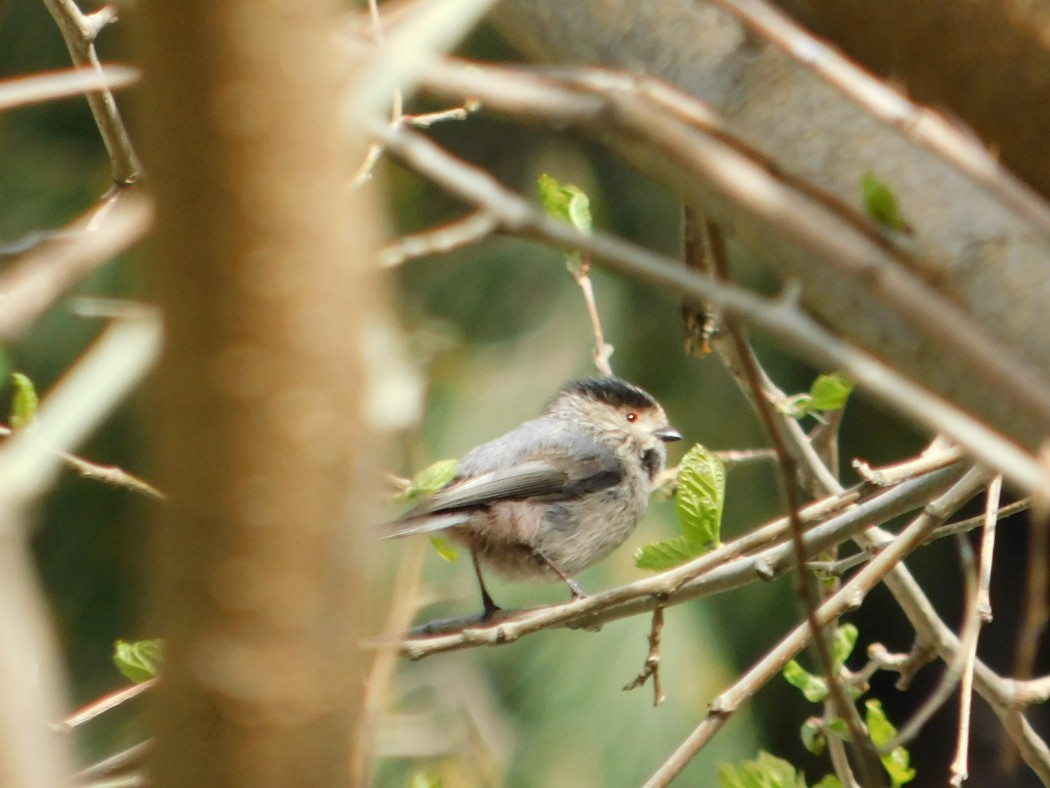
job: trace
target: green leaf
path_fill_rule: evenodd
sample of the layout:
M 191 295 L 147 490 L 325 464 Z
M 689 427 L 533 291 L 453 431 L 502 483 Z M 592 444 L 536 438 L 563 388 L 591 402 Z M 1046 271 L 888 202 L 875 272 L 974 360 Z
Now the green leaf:
M 838 777 L 832 774 L 828 774 L 812 787 L 815 788 L 842 788 L 842 784 Z
M 873 220 L 884 227 L 896 231 L 906 231 L 910 229 L 902 214 L 897 197 L 888 184 L 881 180 L 873 172 L 865 172 L 861 180 L 861 190 L 863 203 L 866 211 Z
M 138 683 L 158 676 L 162 662 L 163 648 L 163 641 L 159 639 L 130 642 L 120 640 L 116 641 L 113 658 L 115 665 L 123 675 L 132 681 Z
M 446 459 L 437 461 L 421 471 L 410 481 L 409 485 L 398 498 L 403 501 L 410 501 L 422 497 L 428 497 L 445 486 L 455 477 L 460 462 L 456 459 Z
M 832 653 L 833 665 L 837 669 L 843 666 L 855 647 L 859 633 L 857 627 L 851 624 L 847 623 L 836 628 L 834 635 L 832 646 Z
M 778 410 L 791 418 L 798 420 L 808 415 L 844 407 L 856 384 L 841 373 L 836 372 L 817 376 L 808 393 L 794 395 L 786 398 L 778 405 Z
M 811 386 L 807 406 L 808 411 L 824 411 L 838 409 L 844 407 L 856 384 L 840 372 L 819 375 Z
M 824 679 L 807 671 L 795 660 L 789 660 L 782 672 L 788 683 L 802 691 L 805 698 L 814 703 L 822 702 L 828 697 L 828 688 Z
M 807 750 L 814 755 L 820 756 L 825 751 L 827 744 L 827 740 L 824 729 L 822 720 L 820 718 L 812 717 L 805 721 L 801 727 L 800 733 L 802 742 Z
M 646 545 L 636 550 L 634 555 L 635 565 L 642 569 L 656 571 L 675 567 L 718 546 L 725 491 L 725 469 L 720 459 L 700 444 L 695 444 L 680 462 L 676 481 L 675 510 L 682 535 L 671 539 Z
M 19 373 L 14 373 L 11 378 L 15 389 L 10 416 L 11 427 L 16 430 L 26 427 L 34 418 L 37 412 L 39 401 L 32 382 L 26 375 Z
M 897 730 L 887 718 L 879 700 L 875 699 L 868 699 L 865 703 L 865 719 L 872 741 L 877 747 L 881 747 L 892 740 L 896 736 Z M 916 772 L 910 765 L 910 756 L 906 748 L 900 746 L 880 758 L 891 780 L 894 788 L 906 784 L 915 778 Z
M 456 547 L 448 538 L 440 536 L 432 536 L 430 539 L 431 543 L 442 559 L 450 563 L 454 562 L 458 560 L 458 551 Z
M 677 476 L 678 484 L 675 500 L 675 510 L 683 536 L 697 545 L 715 545 L 719 543 L 721 521 L 725 495 L 725 469 L 721 459 L 700 444 L 695 444 L 681 460 Z
M 588 196 L 579 188 L 570 184 L 562 184 L 556 179 L 546 174 L 541 174 L 538 180 L 538 187 L 542 204 L 549 217 L 568 223 L 587 235 L 592 232 L 592 219 Z M 566 267 L 575 278 L 580 275 L 582 268 L 582 259 L 579 252 L 566 253 Z
M 562 184 L 556 179 L 546 174 L 542 174 L 537 181 L 541 199 L 545 212 L 551 217 L 568 223 L 584 233 L 590 234 L 592 230 L 592 219 L 588 196 L 579 188 L 570 184 Z
M 669 540 L 647 544 L 637 549 L 634 554 L 634 561 L 636 566 L 641 569 L 653 571 L 660 571 L 680 565 L 710 549 L 695 543 L 684 537 L 680 536 Z
M 743 762 L 736 766 L 724 763 L 718 765 L 718 780 L 720 788 L 806 788 L 804 776 L 798 773 L 794 766 L 786 760 L 778 758 L 766 752 L 760 752 L 756 759 Z

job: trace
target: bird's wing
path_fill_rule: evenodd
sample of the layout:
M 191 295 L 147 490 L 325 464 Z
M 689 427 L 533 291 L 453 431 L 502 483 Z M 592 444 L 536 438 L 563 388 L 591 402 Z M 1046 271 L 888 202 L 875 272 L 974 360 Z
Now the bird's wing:
M 481 507 L 498 501 L 537 498 L 551 501 L 569 499 L 613 486 L 623 479 L 623 467 L 612 451 L 600 445 L 583 432 L 568 425 L 541 419 L 528 423 L 501 438 L 479 447 L 465 457 L 460 466 L 459 474 L 453 481 L 401 518 L 403 520 L 430 514 Z

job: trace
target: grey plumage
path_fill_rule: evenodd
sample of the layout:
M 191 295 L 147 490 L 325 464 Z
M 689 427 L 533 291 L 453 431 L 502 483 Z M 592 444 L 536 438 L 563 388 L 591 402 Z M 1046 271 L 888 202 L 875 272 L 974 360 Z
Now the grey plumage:
M 442 531 L 471 551 L 487 615 L 498 609 L 483 584 L 480 564 L 512 577 L 564 580 L 577 596 L 583 593 L 570 576 L 603 558 L 627 538 L 645 511 L 652 485 L 667 459 L 664 443 L 681 438 L 668 424 L 662 408 L 650 395 L 630 384 L 614 378 L 593 378 L 570 383 L 549 403 L 542 415 L 471 451 L 461 461 L 454 480 L 389 526 L 387 537 Z

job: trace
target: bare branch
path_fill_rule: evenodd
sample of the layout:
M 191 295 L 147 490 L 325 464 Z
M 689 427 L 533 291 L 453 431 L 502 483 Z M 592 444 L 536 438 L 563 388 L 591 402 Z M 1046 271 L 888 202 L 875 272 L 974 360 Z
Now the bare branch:
M 730 687 L 711 702 L 709 714 L 668 759 L 659 768 L 645 785 L 650 788 L 667 785 L 723 726 L 734 713 L 767 682 L 782 670 L 785 664 L 804 647 L 810 636 L 809 622 L 798 626 Z M 980 473 L 970 472 L 916 518 L 876 557 L 816 610 L 818 626 L 825 626 L 860 603 L 864 596 L 890 573 L 908 553 L 922 542 L 926 534 L 942 519 L 969 500 L 980 481 Z
M 802 312 L 791 301 L 766 299 L 731 285 L 722 284 L 683 268 L 678 262 L 599 232 L 586 235 L 567 225 L 547 218 L 524 199 L 505 189 L 488 174 L 464 164 L 428 140 L 403 129 L 393 130 L 373 123 L 373 131 L 400 160 L 453 193 L 499 217 L 503 231 L 586 251 L 612 268 L 699 301 L 713 301 L 745 323 L 783 339 L 791 350 L 817 363 L 843 371 L 861 387 L 904 414 L 935 431 L 943 431 L 978 458 L 1026 490 L 1041 490 L 1050 495 L 1050 479 L 1038 461 L 1010 440 L 871 357 L 843 342 Z
M 379 262 L 382 267 L 395 267 L 407 261 L 421 257 L 444 253 L 479 242 L 490 236 L 499 226 L 498 220 L 483 210 L 478 210 L 460 220 L 417 234 L 404 236 L 384 246 L 379 253 Z
M 115 192 L 52 237 L 46 239 L 9 263 L 0 275 L 0 339 L 10 339 L 23 331 L 67 290 L 100 265 L 138 242 L 146 233 L 152 221 L 152 201 L 135 189 L 122 189 Z
M 150 679 L 122 688 L 93 701 L 65 718 L 57 727 L 61 731 L 67 731 L 72 730 L 137 697 L 149 690 L 156 684 L 157 679 Z
M 75 66 L 93 69 L 101 74 L 101 65 L 94 47 L 95 38 L 103 27 L 116 19 L 116 12 L 113 6 L 108 5 L 90 15 L 83 14 L 73 0 L 43 0 L 61 32 Z M 141 173 L 141 168 L 122 120 L 113 95 L 108 89 L 87 95 L 88 102 L 112 163 L 113 181 L 119 185 L 127 185 L 136 181 Z
M 0 81 L 0 111 L 103 90 L 114 90 L 134 84 L 140 78 L 137 70 L 124 66 L 107 65 L 94 72 L 77 68 L 9 79 Z
M 117 466 L 106 466 L 86 460 L 71 453 L 56 449 L 52 449 L 56 455 L 86 478 L 95 479 L 114 486 L 125 487 L 161 500 L 166 496 L 147 482 L 141 479 Z M 0 435 L 7 436 L 14 434 L 13 430 L 5 425 L 0 425 Z
M 649 649 L 645 662 L 641 671 L 633 680 L 623 687 L 624 692 L 643 686 L 646 681 L 651 679 L 653 684 L 653 705 L 657 707 L 663 704 L 666 698 L 661 688 L 660 673 L 660 638 L 664 623 L 663 607 L 658 607 L 653 611 L 650 632 L 648 637 Z

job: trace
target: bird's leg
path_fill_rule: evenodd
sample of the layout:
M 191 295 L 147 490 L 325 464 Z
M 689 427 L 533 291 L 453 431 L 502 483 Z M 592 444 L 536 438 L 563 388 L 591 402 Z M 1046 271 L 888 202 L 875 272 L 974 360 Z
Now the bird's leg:
M 535 555 L 539 557 L 547 566 L 553 572 L 564 582 L 569 586 L 573 599 L 579 599 L 586 598 L 588 595 L 573 578 L 568 575 L 548 557 L 538 550 L 534 550 Z
M 478 581 L 483 603 L 484 609 L 482 616 L 482 620 L 486 620 L 501 609 L 494 601 L 488 592 L 483 579 L 480 566 L 476 552 L 472 551 L 471 553 L 475 574 Z

